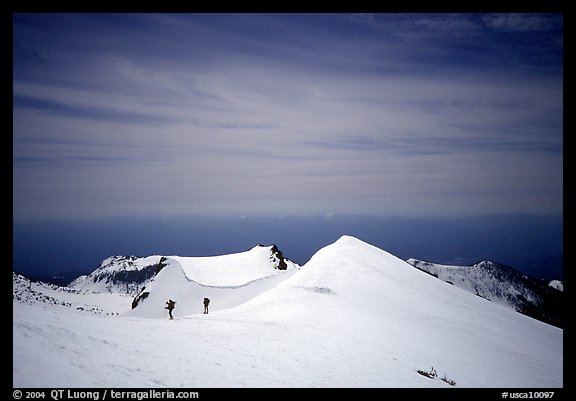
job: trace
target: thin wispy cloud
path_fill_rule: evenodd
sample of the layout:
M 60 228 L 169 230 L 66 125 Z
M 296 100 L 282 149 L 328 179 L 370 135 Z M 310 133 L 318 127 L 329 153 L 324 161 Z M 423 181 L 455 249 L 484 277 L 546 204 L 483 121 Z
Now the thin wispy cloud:
M 561 17 L 556 14 L 539 14 L 539 15 L 520 13 L 502 13 L 483 16 L 482 19 L 489 27 L 499 30 L 521 31 L 525 32 L 532 31 L 542 31 L 557 30 Z
M 17 219 L 128 214 L 215 213 L 256 213 L 307 214 L 337 212 L 354 213 L 440 215 L 509 212 L 562 212 L 562 18 L 557 15 L 474 15 L 442 14 L 372 15 L 306 14 L 50 15 L 14 15 L 13 149 L 14 153 L 14 215 Z M 533 58 L 536 47 L 542 56 Z

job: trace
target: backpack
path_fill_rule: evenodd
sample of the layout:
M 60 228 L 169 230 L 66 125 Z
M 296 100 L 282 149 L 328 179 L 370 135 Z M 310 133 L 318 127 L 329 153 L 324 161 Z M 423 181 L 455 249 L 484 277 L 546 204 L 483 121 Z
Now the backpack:
M 206 306 L 210 303 L 210 299 L 208 298 L 204 298 L 204 303 Z

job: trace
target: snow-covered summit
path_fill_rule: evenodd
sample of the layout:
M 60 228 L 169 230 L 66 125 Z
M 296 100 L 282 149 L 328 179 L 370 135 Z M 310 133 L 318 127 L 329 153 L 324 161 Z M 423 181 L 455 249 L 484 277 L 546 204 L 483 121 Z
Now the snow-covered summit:
M 303 267 L 300 272 L 276 287 L 274 292 L 258 298 L 263 299 L 267 296 L 277 296 L 282 291 L 281 299 L 293 299 L 308 292 L 326 295 L 333 295 L 342 301 L 358 309 L 358 312 L 380 310 L 384 306 L 381 302 L 387 298 L 384 293 L 390 294 L 396 292 L 396 287 L 417 285 L 424 280 L 427 287 L 435 287 L 439 285 L 444 288 L 446 283 L 437 283 L 433 280 L 429 282 L 429 277 L 414 269 L 406 262 L 392 254 L 352 236 L 344 235 L 335 242 L 317 251 Z
M 291 271 L 301 266 L 284 257 L 276 245 L 268 246 L 258 244 L 248 251 L 218 256 L 200 257 L 188 257 L 174 256 L 170 259 L 177 261 L 181 267 L 187 279 L 208 286 L 241 286 L 253 281 L 276 275 L 285 271 Z

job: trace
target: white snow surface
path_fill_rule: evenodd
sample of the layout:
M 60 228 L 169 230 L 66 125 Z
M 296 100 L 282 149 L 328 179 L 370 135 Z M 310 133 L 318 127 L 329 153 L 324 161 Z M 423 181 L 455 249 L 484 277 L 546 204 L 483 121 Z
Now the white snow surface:
M 86 314 L 70 309 L 13 301 L 13 387 L 357 387 L 451 387 L 441 379 L 444 375 L 459 387 L 554 388 L 563 387 L 563 330 L 536 320 L 471 294 L 415 269 L 403 260 L 353 237 L 345 236 L 316 253 L 303 268 L 263 277 L 255 273 L 238 273 L 241 263 L 227 269 L 223 261 L 209 273 L 207 268 L 194 269 L 195 262 L 174 256 L 150 284 L 150 296 L 133 311 L 117 316 Z M 162 309 L 168 296 L 176 300 L 175 320 L 155 319 L 158 308 L 141 309 L 146 318 L 133 315 L 142 306 L 158 302 Z M 213 290 L 210 314 L 202 314 L 201 297 Z M 437 379 L 431 379 L 418 374 L 418 370 L 429 371 L 433 367 L 438 373 Z M 233 300 L 236 291 L 243 300 Z
M 39 282 L 32 282 L 28 279 L 20 275 L 13 273 L 13 301 L 29 305 L 36 305 L 45 309 L 49 307 L 56 310 L 67 309 L 85 313 L 104 315 L 118 315 L 125 312 L 132 302 L 132 297 L 125 294 L 111 293 L 102 293 L 85 290 L 81 290 Z
M 274 268 L 274 264 L 279 260 L 271 253 L 272 246 L 264 246 L 258 245 L 247 251 L 238 253 L 219 256 L 205 257 L 183 257 L 175 256 L 171 258 L 179 263 L 187 279 L 208 286 L 229 287 L 246 285 L 251 282 L 283 273 L 283 271 Z M 297 264 L 287 261 L 288 270 L 300 268 Z

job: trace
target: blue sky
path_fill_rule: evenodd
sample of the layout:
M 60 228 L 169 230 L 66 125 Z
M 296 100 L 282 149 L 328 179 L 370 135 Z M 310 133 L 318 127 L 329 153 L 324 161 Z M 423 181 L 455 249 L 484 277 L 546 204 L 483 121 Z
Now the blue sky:
M 504 213 L 563 214 L 563 22 L 561 14 L 98 14 L 16 14 L 13 18 L 13 221 L 101 218 L 118 216 L 231 215 L 327 215 L 338 213 L 389 216 L 452 217 Z

